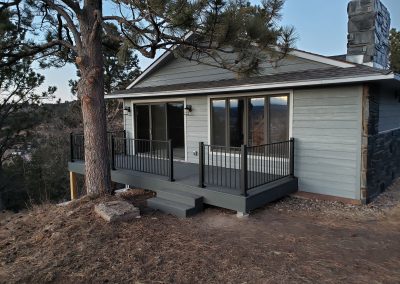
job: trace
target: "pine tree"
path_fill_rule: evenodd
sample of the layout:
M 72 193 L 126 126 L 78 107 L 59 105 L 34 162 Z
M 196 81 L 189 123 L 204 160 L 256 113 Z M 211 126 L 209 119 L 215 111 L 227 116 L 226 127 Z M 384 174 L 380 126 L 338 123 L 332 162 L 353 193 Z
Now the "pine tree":
M 391 54 L 390 57 L 390 66 L 393 71 L 397 73 L 400 73 L 400 31 L 395 30 L 397 29 L 392 29 L 390 35 L 390 50 Z

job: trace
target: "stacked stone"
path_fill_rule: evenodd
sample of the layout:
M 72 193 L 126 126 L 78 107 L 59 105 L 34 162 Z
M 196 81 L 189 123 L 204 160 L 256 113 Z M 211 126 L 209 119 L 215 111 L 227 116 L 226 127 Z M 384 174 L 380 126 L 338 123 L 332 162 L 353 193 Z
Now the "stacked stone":
M 363 55 L 363 63 L 369 63 L 371 62 L 380 67 L 386 68 L 389 64 L 389 55 L 390 49 L 389 45 L 390 23 L 391 23 L 390 14 L 387 8 L 382 4 L 380 0 L 352 0 L 348 6 L 348 13 L 349 17 L 348 28 L 348 55 Z

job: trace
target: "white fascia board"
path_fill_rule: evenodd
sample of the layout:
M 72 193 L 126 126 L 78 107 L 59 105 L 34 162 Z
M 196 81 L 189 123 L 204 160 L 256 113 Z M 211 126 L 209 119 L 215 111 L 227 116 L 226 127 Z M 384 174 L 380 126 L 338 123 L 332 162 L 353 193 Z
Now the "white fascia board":
M 309 53 L 298 50 L 293 50 L 288 54 L 298 57 L 322 63 L 329 65 L 330 65 L 343 68 L 347 68 L 354 67 L 355 65 L 351 63 L 341 61 L 333 59 L 327 57 Z
M 135 93 L 133 89 L 133 93 L 123 94 L 113 94 L 104 96 L 106 99 L 125 98 L 150 97 L 159 96 L 189 95 L 200 94 L 208 94 L 228 92 L 247 91 L 263 90 L 274 89 L 289 88 L 313 86 L 340 84 L 374 81 L 395 79 L 395 74 L 389 74 L 387 75 L 379 75 L 349 78 L 331 79 L 326 79 L 310 81 L 301 81 L 281 83 L 265 84 L 250 84 L 244 85 L 223 87 L 209 88 L 191 89 L 167 91 Z

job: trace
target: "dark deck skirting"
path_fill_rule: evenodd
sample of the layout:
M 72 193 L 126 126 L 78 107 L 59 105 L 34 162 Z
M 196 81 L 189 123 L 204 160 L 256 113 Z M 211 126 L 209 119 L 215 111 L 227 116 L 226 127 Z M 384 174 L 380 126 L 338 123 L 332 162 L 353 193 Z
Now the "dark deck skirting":
M 198 187 L 198 179 L 197 164 L 179 162 L 174 164 L 175 178 L 175 182 L 170 182 L 167 177 L 128 170 L 118 169 L 110 172 L 112 181 L 140 188 L 151 190 L 155 192 L 168 192 L 168 190 L 175 190 L 198 195 L 203 197 L 203 203 L 240 212 L 248 212 L 287 195 L 296 192 L 298 188 L 298 180 L 294 177 L 287 177 L 265 185 L 249 190 L 247 196 L 240 195 L 240 190 L 216 187 L 208 187 L 202 188 Z M 69 171 L 84 175 L 84 162 L 69 162 L 68 166 Z

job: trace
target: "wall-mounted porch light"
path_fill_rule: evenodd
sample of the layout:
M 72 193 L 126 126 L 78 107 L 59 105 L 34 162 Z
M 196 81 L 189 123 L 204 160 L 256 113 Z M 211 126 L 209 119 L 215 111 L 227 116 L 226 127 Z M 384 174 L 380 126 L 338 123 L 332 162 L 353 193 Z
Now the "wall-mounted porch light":
M 124 115 L 129 115 L 131 111 L 131 108 L 129 106 L 125 106 L 124 109 Z
M 190 114 L 188 113 L 192 112 L 192 105 L 186 105 L 184 109 L 185 109 L 186 114 Z

